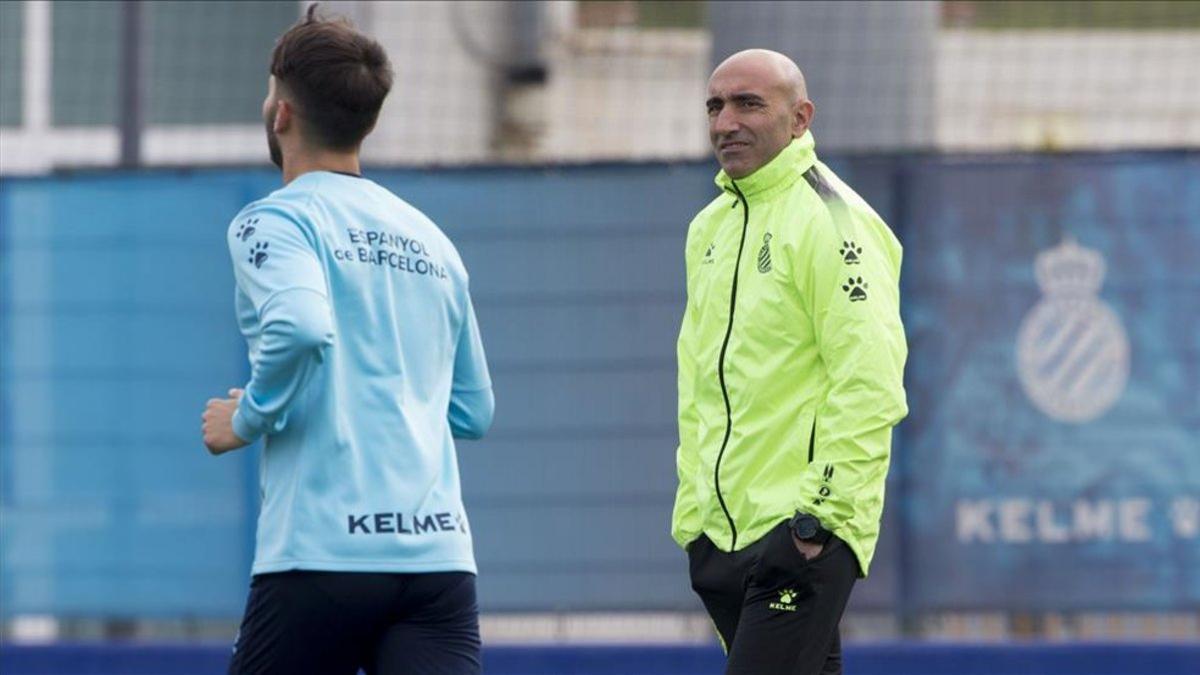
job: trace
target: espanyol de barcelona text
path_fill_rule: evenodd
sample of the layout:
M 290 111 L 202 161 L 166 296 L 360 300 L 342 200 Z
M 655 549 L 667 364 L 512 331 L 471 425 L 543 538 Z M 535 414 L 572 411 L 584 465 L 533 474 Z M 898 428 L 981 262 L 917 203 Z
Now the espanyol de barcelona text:
M 334 250 L 334 257 L 340 261 L 353 261 L 387 267 L 409 273 L 448 279 L 445 267 L 433 261 L 425 244 L 415 239 L 381 231 L 347 228 L 346 232 L 352 244 L 361 244 L 353 250 L 346 249 Z

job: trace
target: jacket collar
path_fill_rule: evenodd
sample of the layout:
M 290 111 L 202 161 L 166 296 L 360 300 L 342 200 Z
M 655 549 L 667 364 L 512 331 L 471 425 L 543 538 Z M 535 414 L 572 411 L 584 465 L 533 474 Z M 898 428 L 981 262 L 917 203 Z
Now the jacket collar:
M 806 131 L 804 135 L 791 141 L 777 156 L 751 174 L 735 181 L 723 169 L 715 176 L 715 182 L 722 190 L 734 192 L 734 183 L 747 198 L 751 196 L 766 196 L 789 186 L 816 162 L 815 143 L 811 131 Z

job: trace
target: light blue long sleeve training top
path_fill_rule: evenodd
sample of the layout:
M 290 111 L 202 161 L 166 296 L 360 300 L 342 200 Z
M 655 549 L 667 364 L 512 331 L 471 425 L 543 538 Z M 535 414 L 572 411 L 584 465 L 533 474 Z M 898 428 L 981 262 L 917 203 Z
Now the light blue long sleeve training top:
M 404 572 L 476 571 L 469 526 L 462 502 L 454 438 L 480 438 L 491 423 L 494 396 L 469 292 L 467 272 L 453 244 L 429 218 L 385 189 L 359 176 L 320 171 L 302 174 L 286 186 L 244 208 L 230 225 L 227 237 L 235 273 L 237 319 L 248 344 L 252 374 L 233 419 L 234 432 L 247 441 L 265 437 L 260 460 L 261 507 L 253 574 L 292 570 Z

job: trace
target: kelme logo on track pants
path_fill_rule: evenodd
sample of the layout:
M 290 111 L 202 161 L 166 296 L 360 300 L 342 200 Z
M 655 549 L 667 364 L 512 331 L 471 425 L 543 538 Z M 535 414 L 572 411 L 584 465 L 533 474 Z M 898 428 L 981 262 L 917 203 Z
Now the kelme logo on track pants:
M 784 589 L 778 591 L 779 597 L 778 602 L 773 602 L 769 604 L 769 608 L 773 610 L 791 612 L 798 611 L 795 603 L 796 593 L 794 589 Z

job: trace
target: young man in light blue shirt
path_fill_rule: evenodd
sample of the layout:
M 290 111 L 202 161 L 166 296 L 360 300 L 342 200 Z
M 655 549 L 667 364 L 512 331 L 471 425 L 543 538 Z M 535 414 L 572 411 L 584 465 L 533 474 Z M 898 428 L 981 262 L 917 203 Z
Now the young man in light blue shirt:
M 273 51 L 268 93 L 263 110 L 272 161 L 283 170 L 284 187 L 242 209 L 227 232 L 237 286 L 236 317 L 248 344 L 252 375 L 244 389 L 230 389 L 229 398 L 209 400 L 203 416 L 204 444 L 216 455 L 264 438 L 260 469 L 262 501 L 250 597 L 230 668 L 235 673 L 415 673 L 467 674 L 480 672 L 474 560 L 469 524 L 461 499 L 454 438 L 480 438 L 490 425 L 493 408 L 491 385 L 463 264 L 452 242 L 421 212 L 360 175 L 358 147 L 374 125 L 393 78 L 384 49 L 343 22 L 320 20 L 310 10 L 306 19 L 283 35 Z

